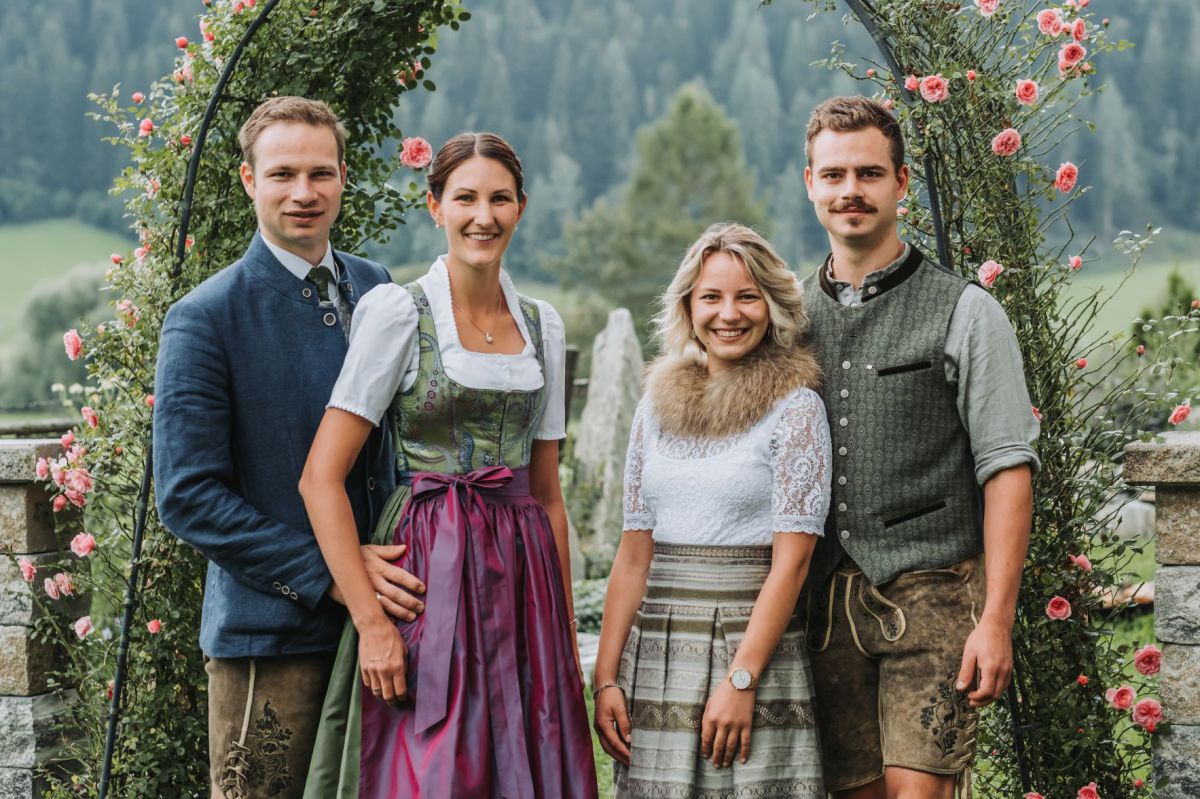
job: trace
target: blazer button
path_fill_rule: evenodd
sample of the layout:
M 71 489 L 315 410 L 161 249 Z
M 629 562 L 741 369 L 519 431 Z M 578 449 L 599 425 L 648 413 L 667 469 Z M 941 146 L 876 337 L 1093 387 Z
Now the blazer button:
M 298 600 L 298 594 L 293 591 L 289 595 L 292 600 Z
M 288 586 L 284 585 L 280 588 L 281 592 L 285 595 L 287 595 L 290 593 L 290 589 Z
M 272 585 L 273 590 L 280 590 L 282 586 L 281 582 L 275 581 Z
M 302 289 L 302 296 L 306 298 L 311 298 L 312 294 L 312 290 L 306 287 Z
M 323 320 L 326 325 L 331 327 L 337 324 L 337 318 L 335 314 L 331 312 L 328 312 L 324 315 Z
M 368 491 L 373 491 L 375 487 L 375 481 L 373 477 L 368 477 L 367 483 L 367 487 Z

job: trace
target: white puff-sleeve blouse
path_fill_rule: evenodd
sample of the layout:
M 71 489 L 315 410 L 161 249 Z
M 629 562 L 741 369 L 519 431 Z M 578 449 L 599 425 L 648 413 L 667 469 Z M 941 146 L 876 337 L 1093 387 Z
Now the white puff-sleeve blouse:
M 467 350 L 461 345 L 452 310 L 448 272 L 442 255 L 418 281 L 429 301 L 446 376 L 466 388 L 512 391 L 531 391 L 546 386 L 548 393 L 545 411 L 534 437 L 540 440 L 556 440 L 565 437 L 565 330 L 560 316 L 550 304 L 536 299 L 541 323 L 546 372 L 544 376 L 523 315 L 519 310 L 518 295 L 508 274 L 501 270 L 500 281 L 505 301 L 526 344 L 519 354 L 484 353 Z M 411 388 L 416 379 L 419 359 L 417 307 L 408 291 L 397 284 L 382 284 L 365 293 L 354 310 L 347 355 L 327 407 L 341 409 L 363 417 L 378 426 L 398 390 Z
M 651 530 L 655 541 L 676 544 L 709 545 L 771 545 L 775 533 L 794 532 L 822 536 L 831 495 L 831 439 L 824 406 L 818 394 L 807 388 L 800 388 L 780 400 L 762 419 L 745 432 L 722 439 L 692 439 L 670 435 L 657 426 L 651 401 L 644 397 L 636 412 L 626 457 L 624 496 L 624 527 L 626 531 Z

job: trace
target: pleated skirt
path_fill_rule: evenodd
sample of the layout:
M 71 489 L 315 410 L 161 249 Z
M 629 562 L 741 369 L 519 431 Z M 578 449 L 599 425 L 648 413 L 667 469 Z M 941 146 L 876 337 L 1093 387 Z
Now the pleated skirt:
M 773 799 L 777 797 L 825 799 L 813 706 L 812 675 L 805 648 L 803 615 L 795 613 L 757 687 L 749 761 L 718 769 L 701 757 L 701 724 L 708 697 L 727 677 L 733 657 L 745 633 L 756 598 L 771 568 L 771 546 L 699 546 L 656 543 L 644 598 L 622 654 L 618 683 L 628 699 L 632 728 L 631 766 L 615 765 L 614 784 L 619 799 Z

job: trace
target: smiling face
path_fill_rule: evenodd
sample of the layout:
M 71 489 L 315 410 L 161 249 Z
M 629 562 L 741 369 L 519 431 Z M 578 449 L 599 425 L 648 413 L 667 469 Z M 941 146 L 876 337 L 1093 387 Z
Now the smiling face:
M 244 161 L 239 171 L 244 187 L 253 201 L 260 229 L 272 243 L 315 264 L 324 256 L 329 240 L 330 230 L 340 211 L 340 201 L 346 178 L 346 164 L 339 161 L 337 143 L 332 131 L 326 127 L 302 123 L 286 122 L 273 124 L 262 130 L 254 144 L 254 165 Z
M 516 178 L 499 160 L 476 155 L 461 163 L 448 177 L 439 200 L 431 192 L 426 195 L 431 217 L 446 230 L 449 259 L 451 268 L 497 269 L 525 206 L 526 198 L 518 198 Z
M 908 185 L 908 168 L 903 165 L 897 173 L 892 161 L 889 141 L 878 128 L 869 127 L 857 131 L 845 132 L 828 129 L 822 131 L 812 140 L 810 164 L 805 171 L 805 184 L 819 220 L 836 244 L 857 250 L 871 250 L 896 234 L 896 210 L 898 202 L 904 198 Z
M 753 351 L 763 340 L 770 322 L 770 310 L 763 293 L 753 281 L 742 263 L 728 252 L 716 251 L 707 256 L 702 264 L 699 279 L 691 293 L 688 305 L 693 331 L 707 353 L 709 372 L 715 373 L 726 369 L 734 362 Z

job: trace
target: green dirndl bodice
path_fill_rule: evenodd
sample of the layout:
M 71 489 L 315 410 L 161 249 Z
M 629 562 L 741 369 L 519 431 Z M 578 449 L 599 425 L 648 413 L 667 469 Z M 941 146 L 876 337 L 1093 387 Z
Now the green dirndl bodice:
M 487 466 L 503 465 L 515 468 L 529 465 L 533 439 L 546 405 L 548 384 L 531 392 L 468 388 L 446 376 L 429 299 L 417 282 L 406 285 L 418 311 L 419 366 L 413 386 L 398 391 L 389 408 L 387 420 L 391 430 L 398 473 L 423 472 L 462 474 Z M 357 659 L 358 635 L 350 619 L 346 621 L 324 703 L 303 799 L 358 799 L 360 765 L 362 688 Z M 390 545 L 411 488 L 400 482 L 386 504 L 370 537 L 371 544 Z M 534 301 L 521 295 L 518 304 L 537 357 L 545 375 L 544 347 L 539 310 Z

